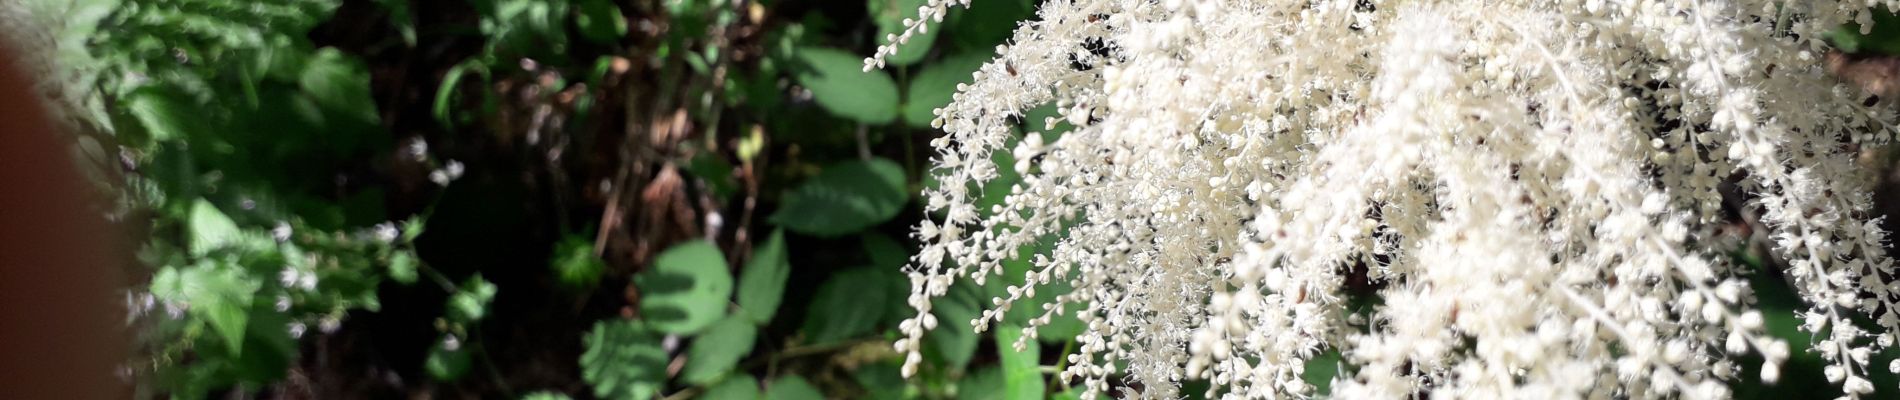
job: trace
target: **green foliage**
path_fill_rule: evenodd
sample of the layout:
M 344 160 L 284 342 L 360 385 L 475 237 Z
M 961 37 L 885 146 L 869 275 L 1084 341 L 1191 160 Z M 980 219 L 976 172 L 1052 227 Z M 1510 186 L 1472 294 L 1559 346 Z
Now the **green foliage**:
M 834 237 L 858 231 L 891 219 L 909 199 L 902 167 L 891 161 L 879 158 L 870 160 L 852 160 L 829 166 L 819 175 L 801 185 L 788 195 L 782 206 L 772 217 L 772 221 L 794 232 L 823 237 Z
M 574 22 L 584 37 L 591 41 L 603 44 L 610 44 L 625 36 L 628 31 L 628 24 L 618 7 L 608 0 L 580 0 Z
M 468 372 L 472 363 L 472 356 L 468 349 L 457 346 L 453 348 L 448 347 L 444 344 L 454 340 L 451 336 L 433 346 L 424 362 L 424 368 L 432 378 L 441 381 L 453 381 L 461 378 Z
M 591 240 L 584 236 L 569 234 L 556 244 L 550 265 L 560 283 L 570 289 L 588 289 L 593 287 L 599 280 L 606 267 L 605 262 L 595 255 L 595 249 Z
M 663 388 L 666 371 L 666 352 L 659 347 L 660 333 L 653 330 L 640 321 L 613 320 L 596 323 L 593 329 L 584 339 L 585 352 L 580 359 L 583 379 L 593 387 L 595 396 L 605 399 L 646 399 Z
M 533 392 L 521 397 L 521 400 L 569 400 L 572 398 L 567 395 L 559 392 L 543 391 Z
M 479 321 L 486 315 L 488 304 L 492 301 L 498 290 L 497 286 L 478 275 L 473 276 L 457 287 L 456 291 L 448 298 L 445 315 L 448 321 L 457 324 L 471 324 Z
M 617 310 L 639 315 L 597 322 L 582 338 L 581 379 L 601 398 L 650 398 L 698 391 L 702 399 L 814 399 L 862 392 L 875 399 L 1041 395 L 1040 380 L 1008 377 L 1025 370 L 1038 375 L 1035 355 L 975 356 L 982 337 L 966 323 L 988 308 L 987 293 L 960 287 L 932 310 L 945 325 L 927 338 L 925 376 L 905 381 L 897 372 L 899 357 L 868 341 L 892 338 L 894 324 L 915 311 L 903 305 L 909 283 L 899 272 L 914 245 L 894 234 L 921 175 L 915 160 L 929 151 L 912 142 L 1029 9 L 1028 1 L 953 12 L 950 21 L 915 35 L 881 70 L 862 71 L 866 48 L 827 47 L 862 40 L 830 36 L 845 31 L 880 37 L 900 30 L 922 0 L 869 0 L 819 6 L 822 9 L 865 7 L 866 21 L 831 21 L 820 12 L 799 21 L 770 2 L 665 1 L 659 16 L 637 4 L 607 0 L 467 0 L 471 14 L 452 18 L 415 18 L 437 10 L 411 10 L 411 1 L 375 0 L 372 24 L 387 24 L 397 36 L 367 45 L 337 41 L 338 32 L 361 24 L 337 23 L 313 33 L 338 12 L 341 0 L 114 0 L 83 29 L 85 87 L 101 109 L 95 121 L 123 148 L 98 144 L 95 158 L 126 164 L 127 207 L 151 212 L 132 223 L 153 232 L 138 252 L 153 276 L 148 288 L 162 307 L 178 311 L 178 318 L 155 318 L 148 332 L 158 392 L 188 398 L 269 389 L 287 376 L 312 335 L 332 335 L 347 320 L 380 311 L 385 300 L 443 302 L 427 347 L 375 350 L 422 357 L 420 371 L 448 391 L 495 372 L 495 345 L 480 338 L 511 318 L 492 305 L 506 286 L 509 302 L 539 295 L 513 292 L 524 283 L 490 281 L 519 275 L 464 264 L 473 257 L 416 253 L 417 242 L 468 234 L 466 221 L 449 222 L 424 237 L 422 216 L 396 222 L 384 212 L 432 213 L 436 203 L 415 204 L 416 190 L 400 177 L 406 166 L 392 158 L 439 168 L 433 153 L 398 147 L 388 125 L 466 161 L 484 137 L 462 131 L 511 129 L 490 123 L 517 98 L 501 95 L 499 84 L 525 75 L 555 74 L 542 96 L 586 85 L 573 104 L 559 144 L 589 158 L 606 142 L 587 133 L 611 96 L 612 80 L 687 82 L 639 95 L 664 97 L 677 91 L 694 129 L 680 145 L 688 151 L 662 159 L 691 174 L 689 193 L 707 193 L 728 224 L 710 237 L 661 251 L 649 265 L 630 265 L 611 247 L 596 249 L 590 237 L 547 235 L 564 231 L 579 217 L 536 233 L 554 239 L 547 269 L 531 283 L 555 282 L 588 321 L 614 310 L 623 282 L 637 288 Z M 761 34 L 764 55 L 724 47 L 730 42 L 708 38 L 732 27 L 767 27 Z M 750 255 L 722 253 L 736 227 L 753 240 Z M 666 37 L 648 43 L 633 23 L 660 22 Z M 1022 325 L 1035 304 L 1017 304 L 1005 322 Z M 434 119 L 441 132 L 415 132 L 403 121 Z M 807 244 L 849 247 L 856 240 L 864 252 L 801 250 Z M 582 159 L 559 167 L 576 177 L 598 160 Z M 396 291 L 406 297 L 380 298 L 384 282 L 417 286 Z M 776 321 L 782 308 L 803 307 L 802 320 Z M 424 188 L 423 199 L 468 195 Z M 559 392 L 533 392 L 521 398 L 564 399 Z M 1051 333 L 1074 332 L 1044 328 L 1046 344 L 1068 339 Z M 387 51 L 403 55 L 402 68 L 391 68 Z M 682 370 L 666 373 L 672 357 L 684 357 Z M 726 260 L 747 260 L 734 278 Z M 650 76 L 617 76 L 628 65 Z M 848 381 L 827 372 L 848 364 Z M 486 208 L 532 196 L 482 202 Z
M 1859 53 L 1900 54 L 1900 16 L 1890 11 L 1873 12 L 1873 25 L 1865 27 L 1851 23 L 1838 27 L 1827 34 L 1827 38 L 1840 50 L 1851 53 Z
M 890 291 L 885 289 L 898 283 L 899 277 L 894 274 L 894 270 L 860 267 L 837 273 L 820 287 L 808 309 L 802 329 L 812 343 L 832 343 L 871 332 L 885 315 L 887 308 L 903 304 L 899 298 L 891 298 Z
M 925 66 L 910 82 L 903 110 L 904 122 L 908 125 L 921 128 L 930 126 L 935 117 L 934 110 L 949 105 L 960 84 L 967 84 L 974 81 L 974 73 L 991 57 L 986 53 L 969 53 L 950 57 L 937 63 Z
M 885 124 L 895 119 L 899 102 L 897 86 L 883 70 L 863 71 L 863 56 L 840 50 L 825 48 L 799 48 L 797 57 L 803 68 L 798 69 L 794 75 L 799 83 L 811 91 L 813 98 L 826 110 L 841 117 L 866 124 Z
M 751 352 L 758 330 L 744 316 L 735 314 L 714 324 L 695 339 L 688 352 L 687 363 L 678 378 L 682 381 L 690 384 L 701 385 L 713 383 L 733 369 L 743 357 Z
M 190 248 L 193 256 L 202 256 L 212 251 L 230 246 L 240 240 L 241 233 L 235 223 L 208 201 L 200 200 L 194 202 L 188 217 L 188 222 L 192 237 Z
M 995 336 L 1004 380 L 1004 397 L 1013 399 L 1040 398 L 1044 392 L 1044 383 L 1039 367 L 1039 347 L 1034 340 L 1023 340 L 1021 327 L 1005 325 L 996 330 Z M 1013 347 L 1020 340 L 1026 345 L 1021 351 Z
M 708 400 L 758 400 L 763 398 L 761 393 L 756 383 L 756 378 L 748 375 L 730 377 L 712 386 L 698 398 Z
M 824 395 L 803 378 L 794 375 L 790 375 L 774 380 L 766 392 L 764 398 L 770 400 L 818 400 L 825 399 Z
M 928 3 L 923 0 L 868 0 L 867 7 L 878 29 L 877 38 L 883 38 L 896 34 L 902 33 L 905 27 L 902 22 L 906 19 L 918 20 L 918 9 Z M 897 52 L 886 59 L 887 63 L 900 66 L 913 64 L 923 59 L 928 53 L 940 29 L 929 29 L 913 34 L 910 38 Z
M 733 284 L 725 259 L 716 246 L 710 242 L 694 241 L 673 246 L 656 257 L 653 268 L 634 278 L 642 293 L 641 311 L 652 330 L 674 334 L 695 334 L 723 317 L 731 294 Z
M 755 324 L 767 324 L 772 320 L 782 300 L 786 282 L 791 272 L 784 241 L 783 230 L 775 231 L 767 240 L 755 249 L 741 276 L 736 296 L 740 314 Z

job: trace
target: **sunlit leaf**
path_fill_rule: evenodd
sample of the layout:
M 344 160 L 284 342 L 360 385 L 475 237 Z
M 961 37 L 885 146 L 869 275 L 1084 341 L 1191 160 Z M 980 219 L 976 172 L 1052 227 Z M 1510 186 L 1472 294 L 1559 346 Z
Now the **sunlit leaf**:
M 648 399 L 664 387 L 666 376 L 666 351 L 660 347 L 661 335 L 649 329 L 641 321 L 612 320 L 596 323 L 593 328 L 583 339 L 584 352 L 580 359 L 582 378 L 593 387 L 595 396 L 605 399 L 638 400 Z
M 782 230 L 775 230 L 767 240 L 756 247 L 741 276 L 738 288 L 737 301 L 740 308 L 739 313 L 755 324 L 763 325 L 769 323 L 774 316 L 780 304 L 790 272 L 790 267 Z
M 208 201 L 200 199 L 194 203 L 190 211 L 188 223 L 191 233 L 191 254 L 201 256 L 214 250 L 228 246 L 241 239 L 242 232 L 232 220 Z
M 732 370 L 743 357 L 752 351 L 757 332 L 755 326 L 742 315 L 732 315 L 714 324 L 702 334 L 696 337 L 687 354 L 687 362 L 679 376 L 682 381 L 690 384 L 701 385 L 712 383 Z
M 692 334 L 698 332 L 724 316 L 734 286 L 724 257 L 714 244 L 701 240 L 674 245 L 656 257 L 652 268 L 635 277 L 635 282 L 641 292 L 641 308 L 643 317 L 655 331 L 674 334 Z
M 796 54 L 804 65 L 793 74 L 799 83 L 808 89 L 819 105 L 832 113 L 845 118 L 869 124 L 885 124 L 895 119 L 898 105 L 898 92 L 894 81 L 882 70 L 863 71 L 863 56 L 843 51 L 826 48 L 800 48 Z
M 1040 370 L 1039 358 L 1040 350 L 1037 342 L 1033 340 L 1024 340 L 1026 347 L 1018 352 L 1013 346 L 1023 336 L 1020 326 L 1004 325 L 995 330 L 995 337 L 1004 377 L 1005 398 L 1017 399 L 1040 398 L 1044 390 L 1044 382 Z
M 948 57 L 927 65 L 912 78 L 903 109 L 904 122 L 908 125 L 920 128 L 928 128 L 935 117 L 934 110 L 946 106 L 951 102 L 959 84 L 967 84 L 974 81 L 974 74 L 991 57 L 986 53 L 969 53 Z

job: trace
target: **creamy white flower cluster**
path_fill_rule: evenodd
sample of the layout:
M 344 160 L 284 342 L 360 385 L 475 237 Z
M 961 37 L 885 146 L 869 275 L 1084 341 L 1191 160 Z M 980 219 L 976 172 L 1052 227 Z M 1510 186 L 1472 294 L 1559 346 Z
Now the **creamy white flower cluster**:
M 924 193 L 931 215 L 915 232 L 925 246 L 909 268 L 917 317 L 902 324 L 906 374 L 916 373 L 923 336 L 938 325 L 931 303 L 960 278 L 997 279 L 1002 263 L 1046 235 L 1062 238 L 992 310 L 976 321 L 942 321 L 947 329 L 985 329 L 1041 286 L 1061 281 L 1075 288 L 1058 301 L 1075 306 L 1087 328 L 1061 376 L 1098 393 L 1139 388 L 1141 398 L 1174 398 L 1185 380 L 1208 380 L 1211 394 L 1237 398 L 1301 397 L 1314 392 L 1301 378 L 1307 360 L 1330 348 L 1353 367 L 1331 384 L 1340 397 L 1561 398 L 1727 397 L 1748 353 L 1767 361 L 1751 369 L 1773 382 L 1791 351 L 1816 351 L 1830 363 L 1827 376 L 1851 396 L 1869 395 L 1869 356 L 1894 343 L 1900 287 L 1853 159 L 1855 146 L 1890 140 L 1893 111 L 1861 104 L 1867 95 L 1827 77 L 1820 67 L 1824 32 L 1847 21 L 1870 23 L 1868 5 L 1900 2 L 1645 0 L 1441 1 L 1049 0 L 938 114 L 938 188 Z M 1751 199 L 1743 212 L 1759 216 L 1798 293 L 1812 306 L 1802 316 L 1817 342 L 1796 349 L 1766 334 L 1744 268 L 1724 256 L 1714 230 L 1727 223 L 1720 190 L 1731 184 Z M 932 0 L 865 65 L 876 68 L 894 47 L 963 0 Z M 979 210 L 977 200 L 1004 168 L 1022 174 L 1001 205 Z M 1014 130 L 1025 110 L 1050 103 L 1062 117 L 1032 122 L 1032 128 L 1074 127 L 1063 136 Z M 1352 307 L 1347 293 L 1357 287 L 1380 300 L 1378 306 Z M 1017 162 L 997 166 L 995 152 L 1008 152 Z M 1035 326 L 1065 308 L 1047 305 Z

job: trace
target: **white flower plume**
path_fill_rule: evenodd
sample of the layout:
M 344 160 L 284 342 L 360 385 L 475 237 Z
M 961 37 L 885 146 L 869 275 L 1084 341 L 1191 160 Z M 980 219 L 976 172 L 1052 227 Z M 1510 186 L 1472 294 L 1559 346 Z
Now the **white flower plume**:
M 931 306 L 958 278 L 995 279 L 1003 262 L 1047 235 L 1062 237 L 999 302 L 1004 310 L 1052 281 L 1074 286 L 1059 302 L 1075 305 L 1087 328 L 1063 375 L 1100 394 L 1130 379 L 1143 397 L 1173 398 L 1184 380 L 1208 379 L 1211 395 L 1264 399 L 1312 394 L 1301 378 L 1305 362 L 1326 348 L 1340 350 L 1355 370 L 1333 382 L 1333 394 L 1347 398 L 1394 398 L 1423 393 L 1461 398 L 1725 397 L 1744 353 L 1762 356 L 1761 378 L 1773 381 L 1791 349 L 1765 333 L 1743 268 L 1722 255 L 1715 231 L 1726 222 L 1721 191 L 1731 183 L 1754 200 L 1744 206 L 1765 223 L 1797 291 L 1813 306 L 1803 314 L 1834 379 L 1851 397 L 1870 393 L 1868 355 L 1890 346 L 1897 327 L 1895 273 L 1853 159 L 1855 146 L 1889 141 L 1894 114 L 1822 72 L 1822 33 L 1846 21 L 1870 22 L 1868 2 L 1531 0 L 1467 2 L 1437 1 L 1049 0 L 937 115 L 945 136 L 935 141 L 940 185 L 924 194 L 933 216 L 916 230 L 925 246 L 909 267 L 918 317 L 903 323 L 906 373 L 916 372 L 923 335 L 938 325 Z M 876 68 L 905 39 L 969 0 L 932 0 L 865 65 Z M 976 200 L 1004 168 L 1022 175 L 1001 206 L 979 210 Z M 1062 117 L 1030 122 L 1033 129 L 1072 125 L 1067 134 L 1015 133 L 1025 110 L 1053 103 Z M 985 329 L 1003 317 L 1000 309 L 974 321 L 947 321 L 944 329 Z M 1369 309 L 1351 307 L 1353 295 L 1383 300 Z M 1063 307 L 1047 307 L 1024 335 Z M 1018 161 L 998 166 L 997 151 Z

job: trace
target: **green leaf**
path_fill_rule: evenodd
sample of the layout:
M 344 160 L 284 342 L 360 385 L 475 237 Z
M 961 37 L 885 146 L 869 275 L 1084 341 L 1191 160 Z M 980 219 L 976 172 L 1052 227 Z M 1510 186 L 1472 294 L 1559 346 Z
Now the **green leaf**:
M 195 256 L 202 256 L 214 250 L 236 243 L 241 239 L 242 233 L 233 221 L 208 201 L 201 199 L 193 203 L 188 219 L 188 226 L 191 232 L 191 254 Z
M 1052 395 L 1051 400 L 1082 400 L 1087 387 L 1079 386 L 1075 386 L 1066 391 Z M 1096 399 L 1107 399 L 1105 397 L 1098 395 L 1093 398 Z
M 370 89 L 370 78 L 366 68 L 357 60 L 334 48 L 322 48 L 307 60 L 307 64 L 299 79 L 299 84 L 305 94 L 318 104 L 329 110 L 340 113 L 358 122 L 375 123 L 379 118 Z
M 926 356 L 933 357 L 932 361 L 953 370 L 960 370 L 966 367 L 973 356 L 979 343 L 978 336 L 969 322 L 981 316 L 982 304 L 981 295 L 966 280 L 957 285 L 953 285 L 949 294 L 934 302 L 931 312 L 938 319 L 939 327 L 925 334 Z
M 887 159 L 877 158 L 868 161 L 854 160 L 832 165 L 817 176 L 802 184 L 786 197 L 781 207 L 771 218 L 773 222 L 795 232 L 822 237 L 833 237 L 859 231 L 883 222 L 897 215 L 910 196 L 905 188 L 905 174 L 899 165 Z
M 150 140 L 159 142 L 184 139 L 194 132 L 202 132 L 206 129 L 202 124 L 202 115 L 190 100 L 174 90 L 161 89 L 157 86 L 147 86 L 136 90 L 125 96 L 123 106 L 127 113 L 142 126 L 143 130 Z
M 795 375 L 788 375 L 775 380 L 766 392 L 765 398 L 769 400 L 821 400 L 825 399 L 824 395 L 803 378 Z
M 743 316 L 734 314 L 713 325 L 695 339 L 688 351 L 687 362 L 679 376 L 682 381 L 690 384 L 701 385 L 712 383 L 732 370 L 743 357 L 751 352 L 756 338 L 756 327 Z
M 874 233 L 861 234 L 862 243 L 873 266 L 894 269 L 900 269 L 908 262 L 909 252 L 898 242 L 885 235 Z
M 750 375 L 736 375 L 723 380 L 716 384 L 709 387 L 698 399 L 711 400 L 758 400 L 763 398 L 758 386 L 756 378 Z
M 765 242 L 756 247 L 741 276 L 738 288 L 737 299 L 741 314 L 755 324 L 764 325 L 770 323 L 780 304 L 790 272 L 790 268 L 782 230 L 776 230 Z
M 868 399 L 875 400 L 893 400 L 904 399 L 907 388 L 905 379 L 902 375 L 898 360 L 893 359 L 885 361 L 864 365 L 853 372 L 853 379 L 869 393 Z
M 840 50 L 825 48 L 801 48 L 796 54 L 806 67 L 798 69 L 794 75 L 798 82 L 812 92 L 813 97 L 821 107 L 836 115 L 859 122 L 876 125 L 888 123 L 895 119 L 898 102 L 898 92 L 894 81 L 882 70 L 863 71 L 863 57 Z
M 945 58 L 935 63 L 924 66 L 922 70 L 912 78 L 903 109 L 904 122 L 912 127 L 928 128 L 936 117 L 933 110 L 950 105 L 959 84 L 967 84 L 974 81 L 974 73 L 980 69 L 982 65 L 990 60 L 988 53 L 968 53 Z
M 595 255 L 592 241 L 582 235 L 569 234 L 556 244 L 550 264 L 561 284 L 570 289 L 584 289 L 593 287 L 598 281 L 605 269 L 605 262 Z
M 1329 350 L 1315 356 L 1306 362 L 1302 377 L 1306 383 L 1316 388 L 1314 394 L 1324 395 L 1330 392 L 1330 384 L 1338 372 L 1339 365 L 1342 359 L 1341 354 L 1336 350 Z
M 960 381 L 956 383 L 956 400 L 994 400 L 1015 399 L 1007 397 L 1004 388 L 1005 380 L 1001 369 L 996 367 L 986 367 L 967 375 Z
M 418 268 L 419 262 L 414 254 L 410 251 L 406 250 L 391 253 L 387 266 L 388 273 L 390 278 L 402 284 L 406 285 L 414 283 L 418 278 Z
M 665 386 L 667 353 L 660 347 L 661 335 L 645 326 L 641 321 L 612 320 L 598 322 L 583 340 L 585 350 L 580 360 L 583 379 L 591 385 L 597 397 L 607 399 L 643 400 L 651 397 Z
M 439 381 L 448 382 L 457 380 L 466 374 L 471 365 L 472 356 L 464 345 L 450 350 L 444 346 L 447 340 L 438 340 L 436 344 L 431 348 L 430 352 L 425 360 L 424 367 L 431 377 Z
M 447 317 L 450 321 L 463 324 L 473 323 L 482 319 L 485 315 L 487 306 L 493 299 L 498 289 L 495 285 L 476 274 L 459 286 L 454 294 L 448 299 L 447 310 Z
M 613 44 L 628 33 L 628 24 L 618 7 L 608 0 L 582 0 L 579 5 L 575 17 L 575 22 L 579 30 L 586 39 L 601 44 Z
M 859 267 L 838 273 L 821 285 L 807 311 L 803 329 L 813 344 L 830 343 L 868 333 L 874 328 L 884 315 L 886 305 L 899 304 L 898 299 L 888 299 L 888 292 L 883 290 L 867 290 L 867 288 L 880 288 L 887 284 L 889 278 L 884 271 L 866 267 Z
M 1018 352 L 1013 346 L 1022 336 L 1022 328 L 1011 325 L 1005 325 L 997 329 L 995 336 L 1003 373 L 1006 398 L 1019 399 L 1040 398 L 1044 392 L 1044 383 L 1039 367 L 1039 346 L 1035 340 L 1024 340 L 1026 347 Z
M 880 29 L 875 37 L 884 45 L 883 41 L 888 35 L 901 33 L 905 28 L 901 21 L 906 18 L 918 20 L 918 9 L 928 3 L 923 0 L 868 0 L 867 8 Z M 913 34 L 906 43 L 899 45 L 897 52 L 885 58 L 888 64 L 895 65 L 909 65 L 922 59 L 929 51 L 942 25 L 938 24 L 922 32 Z
M 405 243 L 411 243 L 424 232 L 426 223 L 422 217 L 413 217 L 404 221 L 401 230 L 401 241 Z
M 175 293 L 179 296 L 168 300 L 180 301 L 189 304 L 192 315 L 205 320 L 222 339 L 230 355 L 235 358 L 242 354 L 249 317 L 248 312 L 260 283 L 251 279 L 235 266 L 205 261 L 197 264 L 177 275 L 177 279 L 161 282 L 180 285 L 162 291 L 155 287 L 154 293 Z M 153 284 L 161 284 L 158 279 Z
M 715 322 L 724 315 L 731 295 L 733 283 L 725 260 L 717 247 L 710 242 L 699 240 L 673 246 L 656 257 L 653 268 L 635 277 L 635 283 L 642 292 L 641 309 L 645 319 L 654 330 L 666 333 L 687 335 L 696 333 Z
M 521 398 L 521 400 L 571 400 L 571 397 L 563 393 L 551 391 L 538 391 L 526 395 Z
M 717 197 L 721 199 L 727 198 L 737 192 L 738 188 L 732 177 L 733 168 L 722 155 L 711 153 L 702 153 L 692 158 L 688 164 L 687 168 L 693 175 L 703 179 Z
M 1036 0 L 999 0 L 989 2 L 980 7 L 953 8 L 942 28 L 947 31 L 946 37 L 954 47 L 966 51 L 991 51 L 995 46 L 1003 43 L 1010 38 L 1019 23 L 1028 19 L 1034 15 Z

